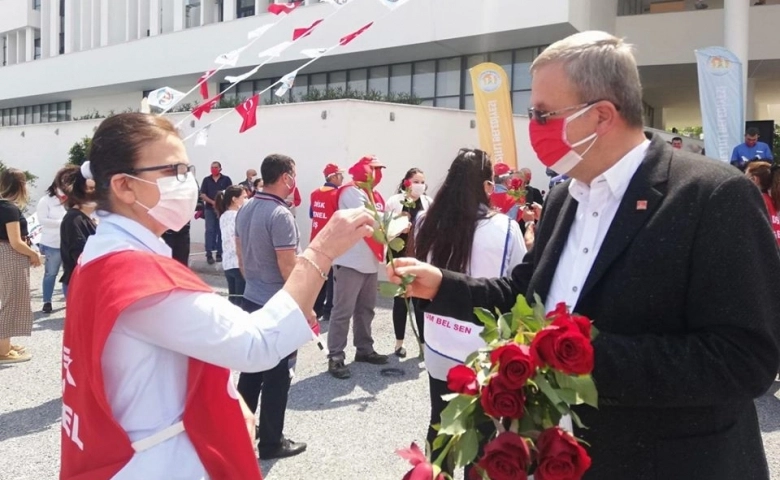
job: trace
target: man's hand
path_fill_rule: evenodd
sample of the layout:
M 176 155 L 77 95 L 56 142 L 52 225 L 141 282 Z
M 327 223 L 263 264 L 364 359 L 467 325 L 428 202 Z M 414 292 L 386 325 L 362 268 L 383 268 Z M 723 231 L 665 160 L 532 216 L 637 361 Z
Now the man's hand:
M 392 264 L 388 264 L 387 269 L 387 274 L 390 282 L 400 285 L 402 282 L 402 277 L 406 275 L 412 275 L 415 277 L 413 282 L 407 288 L 407 296 L 414 297 L 428 300 L 432 300 L 437 294 L 442 282 L 442 270 L 431 265 L 412 258 L 402 258 L 394 260 Z
M 208 196 L 204 193 L 201 193 L 200 195 L 200 199 L 204 201 L 208 201 L 209 200 Z

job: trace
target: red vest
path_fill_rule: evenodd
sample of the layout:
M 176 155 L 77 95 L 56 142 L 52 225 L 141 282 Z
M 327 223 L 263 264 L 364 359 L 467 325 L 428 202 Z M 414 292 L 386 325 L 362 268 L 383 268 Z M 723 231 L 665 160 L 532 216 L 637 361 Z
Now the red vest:
M 385 263 L 385 245 L 374 240 L 373 237 L 367 237 L 364 239 L 375 256 L 380 263 Z M 384 212 L 385 208 L 385 203 L 383 198 L 380 193 L 375 190 L 372 191 L 374 201 L 379 212 Z M 342 191 L 346 188 L 352 188 L 356 186 L 352 183 L 349 183 L 338 188 L 337 200 L 336 204 L 338 205 L 338 197 L 340 197 Z M 364 194 L 368 195 L 370 193 L 362 190 Z
M 491 206 L 504 214 L 508 214 L 513 207 L 518 203 L 515 199 L 506 192 L 494 192 L 490 197 Z M 516 221 L 520 222 L 522 215 L 522 209 L 518 209 Z
M 311 236 L 310 240 L 313 240 L 316 236 L 325 226 L 338 208 L 338 189 L 327 185 L 316 190 L 311 193 L 311 209 L 312 219 Z
M 765 193 L 762 195 L 766 204 L 772 226 L 773 232 L 778 243 L 780 246 L 780 216 L 774 206 L 771 196 Z
M 179 290 L 195 292 L 210 292 L 214 291 L 187 268 L 172 259 L 144 252 L 126 251 L 107 255 L 75 270 L 70 283 L 66 324 L 63 336 L 63 402 L 60 480 L 97 480 L 110 479 L 128 463 L 135 453 L 127 434 L 114 418 L 105 393 L 101 360 L 107 338 L 121 312 L 136 301 L 158 294 Z M 230 393 L 228 384 L 231 380 L 229 370 L 189 358 L 187 378 L 187 392 L 183 417 L 185 432 L 179 434 L 188 436 L 211 479 L 262 479 L 237 398 Z

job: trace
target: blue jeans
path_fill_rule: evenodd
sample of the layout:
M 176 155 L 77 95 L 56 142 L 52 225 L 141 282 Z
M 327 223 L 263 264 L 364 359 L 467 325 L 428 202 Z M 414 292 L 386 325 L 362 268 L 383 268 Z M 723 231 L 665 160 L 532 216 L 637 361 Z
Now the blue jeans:
M 204 211 L 206 225 L 205 236 L 205 248 L 207 256 L 211 256 L 212 252 L 216 251 L 218 256 L 222 256 L 222 247 L 221 230 L 219 224 L 219 220 L 214 209 L 212 208 L 206 208 Z
M 54 248 L 39 244 L 41 254 L 45 256 L 44 276 L 42 284 L 43 298 L 43 303 L 51 303 L 55 285 L 58 273 L 61 267 L 62 262 L 59 248 Z M 67 288 L 63 283 L 62 287 L 63 295 L 66 295 Z
M 224 272 L 228 285 L 229 300 L 236 305 L 240 307 L 242 306 L 243 295 L 246 283 L 241 273 L 239 268 L 226 269 Z

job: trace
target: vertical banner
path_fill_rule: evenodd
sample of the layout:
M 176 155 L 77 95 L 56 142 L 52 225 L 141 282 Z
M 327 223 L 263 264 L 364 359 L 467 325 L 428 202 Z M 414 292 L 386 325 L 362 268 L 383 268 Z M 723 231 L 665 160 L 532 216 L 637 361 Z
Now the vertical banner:
M 478 132 L 480 140 L 480 148 L 489 154 L 493 163 L 504 163 L 514 170 L 517 168 L 517 159 L 513 113 L 510 94 L 509 78 L 501 66 L 493 63 L 482 63 L 469 70 L 473 87 Z
M 742 64 L 733 52 L 721 47 L 709 47 L 695 51 L 697 61 L 699 89 L 705 148 L 707 156 L 727 162 L 730 162 L 732 149 L 741 142 L 744 131 L 744 115 L 742 73 Z

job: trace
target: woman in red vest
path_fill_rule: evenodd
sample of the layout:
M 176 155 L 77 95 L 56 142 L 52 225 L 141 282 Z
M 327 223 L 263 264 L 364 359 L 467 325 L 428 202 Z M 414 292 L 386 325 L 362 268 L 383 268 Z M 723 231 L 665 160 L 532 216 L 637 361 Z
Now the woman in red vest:
M 768 162 L 750 162 L 746 170 L 746 176 L 752 180 L 762 192 L 762 196 L 765 202 L 770 221 L 772 225 L 773 232 L 778 243 L 780 246 L 780 167 L 774 166 Z
M 298 260 L 286 286 L 259 311 L 249 315 L 219 295 L 183 265 L 171 259 L 171 251 L 159 237 L 167 230 L 180 230 L 188 221 L 197 201 L 198 187 L 182 141 L 169 121 L 149 114 L 120 114 L 104 120 L 93 137 L 89 161 L 82 166 L 81 175 L 95 180 L 100 223 L 96 234 L 89 239 L 71 279 L 63 342 L 63 395 L 61 479 L 261 479 L 248 430 L 254 432 L 253 417 L 243 411 L 228 369 L 250 372 L 267 370 L 313 337 L 305 312 L 309 312 L 333 259 L 372 232 L 372 217 L 361 209 L 339 212 Z

